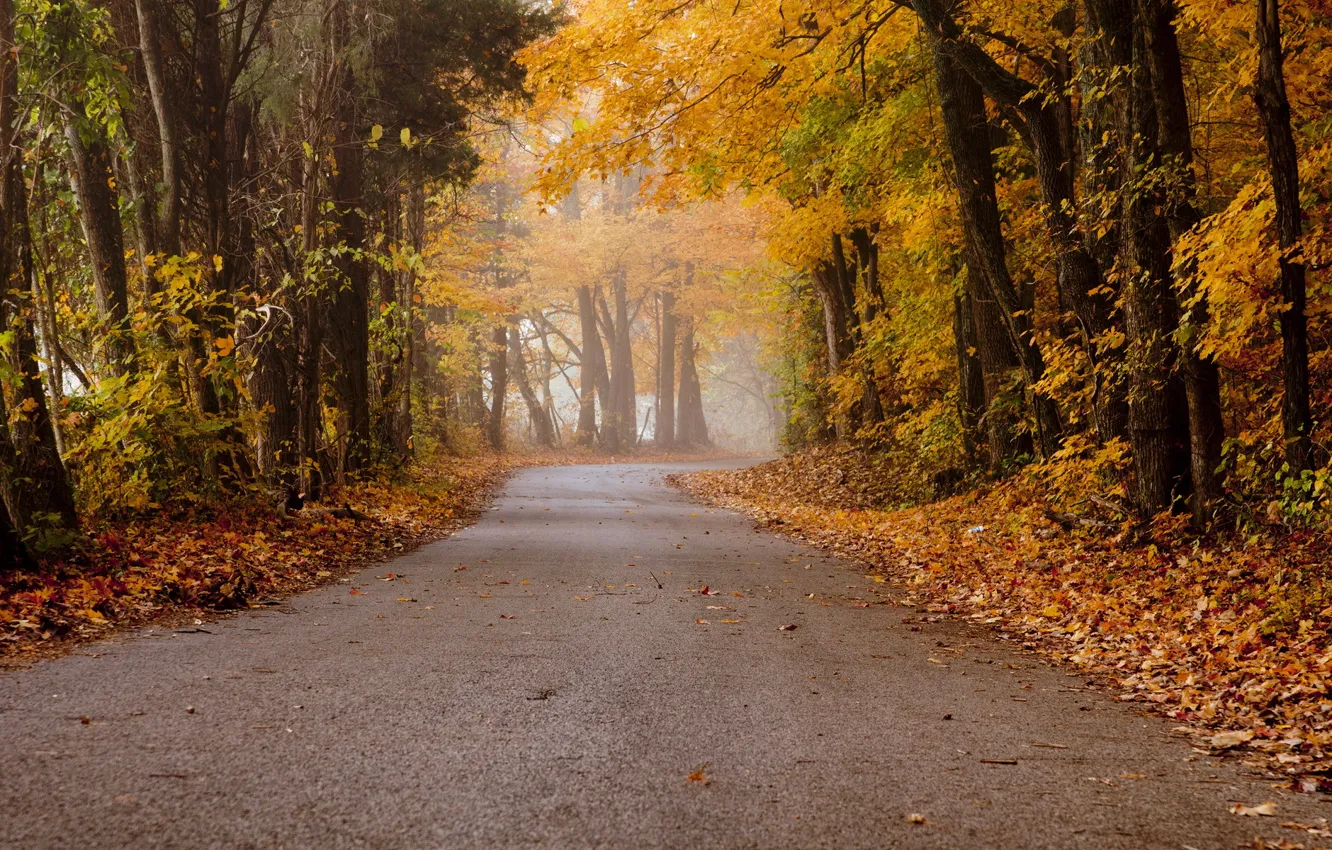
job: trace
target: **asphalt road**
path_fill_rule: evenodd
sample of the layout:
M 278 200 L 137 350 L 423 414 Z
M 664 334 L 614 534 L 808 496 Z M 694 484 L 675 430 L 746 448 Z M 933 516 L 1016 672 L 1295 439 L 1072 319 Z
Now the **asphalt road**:
M 857 567 L 755 529 L 744 518 L 699 506 L 661 481 L 662 466 L 535 468 L 517 476 L 477 526 L 345 582 L 190 631 L 156 629 L 86 647 L 70 657 L 0 676 L 0 848 L 486 848 L 639 848 L 795 850 L 810 848 L 1252 848 L 1255 836 L 1332 845 L 1280 825 L 1326 815 L 1325 805 L 1242 775 L 1243 766 L 1197 754 L 1162 721 L 1141 716 L 1070 677 L 961 624 L 915 622 L 920 612 L 886 604 L 894 589 L 868 581 Z M 1276 818 L 1230 815 L 1231 803 L 1279 802 Z

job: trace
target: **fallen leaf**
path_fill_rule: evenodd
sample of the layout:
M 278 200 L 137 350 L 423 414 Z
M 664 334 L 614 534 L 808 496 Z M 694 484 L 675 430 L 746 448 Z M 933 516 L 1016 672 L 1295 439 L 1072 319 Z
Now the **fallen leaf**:
M 1220 733 L 1212 736 L 1208 739 L 1208 743 L 1213 749 L 1220 750 L 1229 749 L 1246 743 L 1254 738 L 1254 732 L 1250 730 L 1239 730 L 1230 732 Z
M 1271 800 L 1258 805 L 1250 807 L 1238 802 L 1229 809 L 1232 814 L 1243 816 L 1275 816 L 1277 809 L 1277 804 Z
M 705 775 L 705 771 L 709 765 L 706 761 L 701 767 L 686 777 L 688 781 L 704 783 L 709 782 Z
M 793 624 L 778 626 L 778 631 L 793 631 L 797 629 L 797 626 Z
M 906 821 L 911 824 L 918 825 L 923 825 L 927 823 L 927 821 L 924 815 L 917 813 L 911 813 L 906 816 Z

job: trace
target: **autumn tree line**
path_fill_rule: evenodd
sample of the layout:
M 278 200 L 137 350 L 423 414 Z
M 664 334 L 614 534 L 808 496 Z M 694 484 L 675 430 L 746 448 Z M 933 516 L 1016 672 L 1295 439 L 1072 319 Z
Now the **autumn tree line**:
M 697 363 L 700 345 L 694 334 L 704 311 L 678 307 L 677 294 L 698 294 L 693 260 L 682 257 L 679 229 L 662 228 L 667 218 L 637 211 L 638 176 L 576 186 L 556 205 L 537 204 L 529 194 L 531 160 L 511 141 L 488 150 L 489 163 L 446 235 L 452 244 L 426 250 L 426 261 L 459 269 L 441 288 L 445 304 L 474 303 L 462 316 L 450 305 L 452 326 L 469 337 L 449 346 L 462 354 L 433 395 L 446 410 L 446 421 L 476 426 L 489 449 L 504 450 L 516 439 L 541 450 L 579 446 L 615 455 L 647 444 L 663 450 L 710 446 Z
M 413 453 L 440 347 L 427 337 L 420 290 L 427 225 L 444 187 L 466 187 L 477 169 L 477 118 L 524 94 L 524 70 L 514 57 L 531 40 L 551 32 L 558 12 L 520 0 L 122 0 L 7 0 L 0 10 L 0 260 L 3 366 L 0 372 L 0 545 L 9 561 L 72 539 L 82 513 L 151 510 L 263 485 L 312 500 L 330 483 L 380 465 L 401 466 Z
M 808 0 L 802 3 L 645 2 L 626 9 L 587 0 L 577 21 L 531 50 L 531 74 L 549 98 L 596 108 L 590 127 L 551 146 L 543 180 L 555 193 L 576 174 L 649 166 L 661 175 L 654 192 L 679 197 L 760 196 L 776 206 L 769 247 L 801 274 L 801 290 L 788 303 L 793 375 L 786 393 L 792 444 L 836 438 L 905 448 L 924 473 L 958 467 L 1002 476 L 1035 459 L 1057 486 L 1076 485 L 1141 516 L 1188 510 L 1198 525 L 1269 503 L 1288 517 L 1312 511 L 1326 478 L 1325 263 L 1329 151 L 1327 66 L 1332 20 L 1322 0 L 1053 0 L 1014 5 L 968 0 Z
M 691 253 L 678 222 L 637 208 L 641 174 L 631 172 L 606 181 L 576 183 L 559 203 L 548 208 L 523 198 L 532 176 L 524 171 L 505 180 L 484 181 L 478 187 L 487 204 L 484 234 L 492 243 L 471 284 L 485 291 L 485 276 L 494 277 L 489 292 L 511 306 L 511 312 L 494 315 L 491 345 L 483 373 L 469 372 L 474 397 L 481 398 L 483 379 L 491 407 L 482 418 L 489 447 L 503 450 L 510 421 L 503 408 L 514 384 L 523 403 L 529 441 L 540 448 L 575 445 L 616 454 L 647 443 L 660 450 L 709 447 L 711 441 L 704 412 L 698 360 L 701 344 L 695 333 L 707 310 L 685 308 L 679 297 L 696 299 L 705 285 L 696 279 L 727 265 L 725 251 Z M 566 422 L 559 414 L 559 397 L 572 400 L 576 412 Z M 641 399 L 652 399 L 651 407 L 640 411 Z M 696 273 L 696 263 L 709 267 Z
M 445 387 L 431 395 L 454 407 L 446 418 L 456 423 L 477 425 L 488 448 L 503 450 L 516 440 L 540 448 L 579 447 L 613 455 L 645 446 L 664 451 L 712 447 L 700 370 L 757 364 L 757 357 L 722 357 L 722 365 L 709 362 L 742 329 L 715 314 L 732 300 L 719 286 L 719 278 L 747 270 L 752 259 L 740 245 L 753 242 L 747 218 L 735 210 L 705 204 L 693 210 L 651 210 L 640 205 L 643 174 L 635 169 L 605 180 L 579 180 L 554 204 L 531 191 L 536 167 L 532 139 L 548 132 L 544 127 L 516 125 L 511 137 L 485 150 L 486 164 L 452 223 L 426 251 L 427 265 L 456 271 L 432 281 L 441 301 L 473 306 L 453 328 L 471 337 L 451 347 L 462 354 L 446 371 Z M 763 373 L 751 371 L 739 380 L 720 377 L 769 407 L 772 401 L 758 385 Z M 571 122 L 561 115 L 549 133 L 569 132 Z

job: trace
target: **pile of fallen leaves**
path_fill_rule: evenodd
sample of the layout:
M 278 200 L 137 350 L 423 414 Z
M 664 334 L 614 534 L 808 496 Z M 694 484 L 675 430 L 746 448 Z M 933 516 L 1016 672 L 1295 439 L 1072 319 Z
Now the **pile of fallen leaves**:
M 1300 790 L 1332 790 L 1332 729 L 1332 554 L 1326 533 L 1276 531 L 1256 536 L 1201 540 L 1187 533 L 1182 520 L 1163 517 L 1149 528 L 1054 512 L 1033 479 L 1018 478 L 994 487 L 929 505 L 895 511 L 862 509 L 854 497 L 838 505 L 839 492 L 817 493 L 808 478 L 809 458 L 794 456 L 746 470 L 698 473 L 675 479 L 695 494 L 857 559 L 902 584 L 905 603 L 918 605 L 933 616 L 962 616 L 992 625 L 1006 636 L 1108 679 L 1121 690 L 1119 699 L 1143 703 L 1183 723 L 1205 751 L 1240 750 L 1255 765 L 1289 776 Z
M 817 507 L 854 509 L 889 508 L 922 501 L 930 496 L 917 475 L 906 473 L 895 451 L 873 451 L 841 442 L 819 446 L 744 470 L 743 479 L 756 493 L 768 487 L 782 493 L 784 501 Z
M 418 466 L 392 480 L 360 483 L 340 491 L 334 504 L 287 513 L 263 496 L 235 502 L 207 512 L 197 509 L 172 515 L 165 513 L 89 529 L 89 539 L 71 553 L 46 561 L 36 573 L 0 573 L 0 656 L 25 655 L 103 633 L 114 626 L 142 622 L 174 611 L 223 610 L 247 607 L 268 596 L 305 589 L 331 580 L 335 575 L 445 536 L 465 523 L 510 468 L 534 463 L 532 458 L 484 455 L 470 458 L 445 457 Z

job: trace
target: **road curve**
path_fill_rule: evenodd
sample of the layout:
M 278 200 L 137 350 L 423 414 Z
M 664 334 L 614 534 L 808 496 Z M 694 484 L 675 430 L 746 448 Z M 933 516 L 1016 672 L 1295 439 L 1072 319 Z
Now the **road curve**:
M 156 629 L 89 646 L 69 657 L 0 676 L 0 848 L 387 848 L 410 850 L 632 848 L 795 850 L 814 848 L 1229 848 L 1253 845 L 1254 836 L 1320 843 L 1279 823 L 1318 817 L 1317 805 L 1192 751 L 1162 723 L 1083 688 L 1084 683 L 959 624 L 914 622 L 917 611 L 885 604 L 892 587 L 874 584 L 852 565 L 755 529 L 746 519 L 696 504 L 661 480 L 673 467 L 621 465 L 530 469 L 516 476 L 477 526 L 339 584 L 193 630 Z M 1231 803 L 1279 802 L 1276 818 L 1235 817 Z

